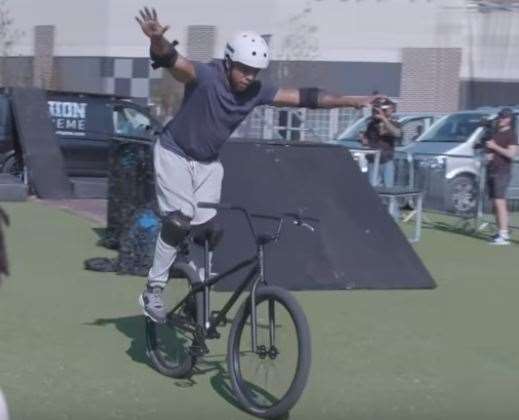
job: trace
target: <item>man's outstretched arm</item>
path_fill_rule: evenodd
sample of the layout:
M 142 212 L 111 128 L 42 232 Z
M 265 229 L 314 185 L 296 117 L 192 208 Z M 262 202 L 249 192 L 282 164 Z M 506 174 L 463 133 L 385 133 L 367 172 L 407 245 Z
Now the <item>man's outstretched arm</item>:
M 328 93 L 316 88 L 280 88 L 275 95 L 273 102 L 273 106 L 303 107 L 310 108 L 334 108 L 345 107 L 362 108 L 371 104 L 376 99 L 381 95 L 373 96 L 355 96 L 337 95 Z
M 154 62 L 167 69 L 176 80 L 182 83 L 188 83 L 196 78 L 196 74 L 194 66 L 192 62 L 178 53 L 175 47 L 176 43 L 171 43 L 164 37 L 164 33 L 169 29 L 169 25 L 163 26 L 159 23 L 157 13 L 154 9 L 149 9 L 146 7 L 140 11 L 140 17 L 135 18 L 146 36 L 150 39 L 150 54 Z

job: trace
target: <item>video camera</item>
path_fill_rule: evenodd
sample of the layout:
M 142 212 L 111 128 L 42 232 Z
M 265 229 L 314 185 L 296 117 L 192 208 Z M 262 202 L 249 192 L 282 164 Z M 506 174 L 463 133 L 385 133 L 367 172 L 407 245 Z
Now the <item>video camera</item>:
M 486 142 L 487 142 L 493 138 L 498 129 L 498 122 L 499 118 L 498 116 L 491 118 L 486 117 L 481 119 L 478 125 L 483 128 L 483 133 L 479 140 L 478 140 L 474 146 L 474 148 L 481 148 L 485 147 Z
M 395 106 L 394 102 L 387 98 L 377 98 L 372 104 L 372 116 L 373 116 L 377 115 L 378 111 L 392 108 Z
M 498 121 L 502 118 L 513 117 L 513 113 L 512 109 L 506 107 L 501 109 L 497 115 L 493 117 L 486 117 L 480 120 L 479 126 L 483 128 L 483 133 L 481 137 L 478 142 L 474 146 L 474 148 L 481 148 L 485 147 L 486 142 L 492 139 L 498 131 Z

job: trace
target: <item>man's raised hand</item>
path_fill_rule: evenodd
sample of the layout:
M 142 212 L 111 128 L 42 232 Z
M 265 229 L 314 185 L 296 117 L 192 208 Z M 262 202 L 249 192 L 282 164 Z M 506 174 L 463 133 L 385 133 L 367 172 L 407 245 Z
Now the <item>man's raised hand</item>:
M 144 7 L 143 9 L 139 11 L 140 17 L 136 16 L 135 18 L 145 35 L 153 39 L 161 38 L 164 34 L 169 28 L 169 25 L 163 26 L 159 23 L 157 13 L 154 8 L 149 9 L 148 7 Z

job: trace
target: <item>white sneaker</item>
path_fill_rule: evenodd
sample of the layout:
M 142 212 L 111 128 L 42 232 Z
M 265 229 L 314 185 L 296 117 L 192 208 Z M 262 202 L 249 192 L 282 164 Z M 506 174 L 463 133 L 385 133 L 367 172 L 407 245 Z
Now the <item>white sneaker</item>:
M 509 239 L 500 235 L 496 235 L 489 243 L 491 245 L 498 245 L 496 246 L 510 245 L 511 243 Z

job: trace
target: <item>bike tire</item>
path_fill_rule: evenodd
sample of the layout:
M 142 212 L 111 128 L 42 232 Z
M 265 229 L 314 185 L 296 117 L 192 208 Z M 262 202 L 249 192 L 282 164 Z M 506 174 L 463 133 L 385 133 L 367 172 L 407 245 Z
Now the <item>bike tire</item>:
M 267 301 L 274 301 L 273 305 L 279 304 L 289 316 L 294 324 L 297 338 L 297 359 L 293 359 L 296 355 L 290 354 L 291 359 L 298 360 L 294 375 L 286 392 L 270 405 L 258 404 L 254 399 L 252 393 L 258 393 L 258 387 L 243 377 L 240 366 L 240 359 L 244 353 L 240 349 L 240 341 L 244 337 L 243 332 L 250 333 L 250 328 L 245 327 L 250 314 L 250 296 L 241 306 L 235 317 L 230 330 L 228 341 L 228 351 L 227 360 L 230 379 L 235 395 L 242 407 L 249 413 L 262 418 L 274 418 L 286 414 L 297 402 L 303 392 L 308 380 L 311 362 L 311 341 L 309 327 L 305 314 L 295 298 L 286 290 L 281 288 L 268 286 L 259 288 L 256 293 L 256 307 Z M 280 354 L 284 350 L 280 348 Z
M 191 376 L 192 371 L 196 363 L 196 357 L 192 355 L 190 349 L 193 343 L 193 338 L 190 334 L 186 336 L 184 331 L 171 323 L 162 324 L 158 324 L 146 317 L 145 329 L 146 341 L 146 351 L 152 365 L 157 371 L 167 376 L 175 378 L 185 378 Z M 183 281 L 186 286 L 190 292 L 192 285 L 201 281 L 193 268 L 187 264 L 183 263 L 179 263 L 174 266 L 175 278 L 171 279 L 169 283 Z M 197 318 L 196 303 L 192 301 L 187 301 L 177 312 L 181 311 L 183 316 L 195 323 Z M 166 346 L 165 340 L 169 341 Z M 169 334 L 164 330 L 169 330 Z M 177 296 L 178 299 L 183 296 Z

